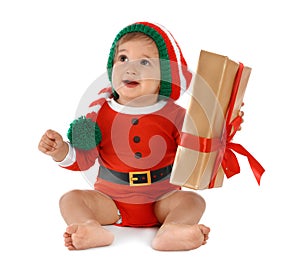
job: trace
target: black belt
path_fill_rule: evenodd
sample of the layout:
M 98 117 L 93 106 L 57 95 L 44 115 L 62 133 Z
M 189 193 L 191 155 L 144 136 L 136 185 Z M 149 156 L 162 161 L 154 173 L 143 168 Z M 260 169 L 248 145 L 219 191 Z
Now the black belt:
M 172 169 L 172 165 L 156 170 L 152 171 L 148 170 L 129 172 L 120 172 L 109 169 L 102 166 L 100 166 L 99 171 L 98 177 L 100 178 L 114 183 L 127 185 L 134 186 L 139 186 L 150 185 L 150 184 L 158 181 L 170 176 Z

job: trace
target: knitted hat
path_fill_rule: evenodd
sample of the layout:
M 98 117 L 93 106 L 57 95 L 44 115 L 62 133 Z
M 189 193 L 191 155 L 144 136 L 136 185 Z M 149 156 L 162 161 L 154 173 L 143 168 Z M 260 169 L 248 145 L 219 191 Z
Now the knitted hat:
M 168 30 L 160 25 L 147 22 L 137 22 L 124 28 L 118 33 L 113 42 L 109 55 L 107 66 L 109 80 L 112 81 L 112 71 L 117 42 L 126 34 L 132 32 L 141 32 L 153 39 L 157 46 L 159 53 L 161 74 L 160 95 L 176 100 L 180 97 L 180 96 L 189 86 L 192 75 L 188 70 L 187 65 L 180 48 L 176 41 Z M 113 95 L 116 95 L 115 90 Z

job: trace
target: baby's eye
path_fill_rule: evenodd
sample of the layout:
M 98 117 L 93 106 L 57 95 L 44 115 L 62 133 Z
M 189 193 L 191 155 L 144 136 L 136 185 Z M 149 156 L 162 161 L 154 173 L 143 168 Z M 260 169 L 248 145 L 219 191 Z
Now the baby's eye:
M 127 62 L 129 60 L 127 56 L 125 55 L 120 55 L 118 59 L 120 62 Z
M 140 62 L 141 65 L 143 65 L 147 66 L 151 64 L 149 60 L 145 59 L 142 59 Z

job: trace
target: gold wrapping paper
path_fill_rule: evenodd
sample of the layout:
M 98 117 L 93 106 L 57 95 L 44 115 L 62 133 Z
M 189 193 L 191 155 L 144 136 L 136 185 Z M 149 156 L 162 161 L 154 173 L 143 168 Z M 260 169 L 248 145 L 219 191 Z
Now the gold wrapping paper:
M 191 84 L 190 99 L 183 125 L 182 132 L 191 134 L 199 137 L 212 138 L 221 138 L 223 133 L 230 100 L 235 77 L 239 67 L 239 64 L 229 59 L 228 57 L 201 50 L 197 68 L 197 72 L 194 76 Z M 223 184 L 224 173 L 221 166 L 217 166 L 218 170 L 213 185 L 210 185 L 218 151 L 205 152 L 201 152 L 181 146 L 178 146 L 170 182 L 174 184 L 194 189 L 205 189 L 211 187 L 221 187 Z M 242 105 L 245 91 L 251 71 L 250 67 L 244 67 L 236 99 L 234 105 L 231 119 L 234 119 L 238 114 Z

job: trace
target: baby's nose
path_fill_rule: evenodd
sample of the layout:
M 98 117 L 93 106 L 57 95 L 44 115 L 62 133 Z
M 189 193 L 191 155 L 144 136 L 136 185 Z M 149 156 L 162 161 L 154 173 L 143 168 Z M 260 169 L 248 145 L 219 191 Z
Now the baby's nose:
M 136 75 L 138 73 L 136 71 L 131 69 L 127 69 L 126 72 L 126 74 L 132 75 Z

